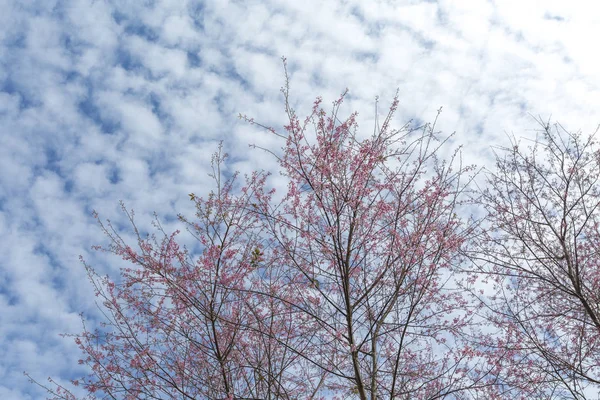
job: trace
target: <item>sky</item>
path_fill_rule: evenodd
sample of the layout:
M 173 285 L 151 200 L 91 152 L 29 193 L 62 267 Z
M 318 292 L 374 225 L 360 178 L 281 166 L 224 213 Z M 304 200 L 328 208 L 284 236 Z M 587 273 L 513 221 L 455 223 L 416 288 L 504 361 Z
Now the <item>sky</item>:
M 399 127 L 409 120 L 428 122 L 444 107 L 437 128 L 448 134 L 456 132 L 450 146 L 463 146 L 463 160 L 484 167 L 493 166 L 492 145 L 507 145 L 509 135 L 530 139 L 539 127 L 533 117 L 560 123 L 572 131 L 593 132 L 600 122 L 600 55 L 596 52 L 600 28 L 600 11 L 593 1 L 471 0 L 458 1 L 330 0 L 197 1 L 193 0 L 1 0 L 0 9 L 0 255 L 0 398 L 7 400 L 42 399 L 45 392 L 29 382 L 23 370 L 42 383 L 50 376 L 62 384 L 86 372 L 77 362 L 81 355 L 73 341 L 59 334 L 81 332 L 81 312 L 93 329 L 99 318 L 92 287 L 79 260 L 80 255 L 101 274 L 116 276 L 123 262 L 113 256 L 91 250 L 92 245 L 108 244 L 91 213 L 95 209 L 103 220 L 109 218 L 131 244 L 132 231 L 118 205 L 121 200 L 134 211 L 140 229 L 148 230 L 155 211 L 168 232 L 180 228 L 176 214 L 194 215 L 188 193 L 205 194 L 210 190 L 209 160 L 220 140 L 230 156 L 229 171 L 276 170 L 275 159 L 248 146 L 254 144 L 277 151 L 283 143 L 275 136 L 236 118 L 239 112 L 280 130 L 286 121 L 280 87 L 285 83 L 281 57 L 288 58 L 292 106 L 301 117 L 307 115 L 316 96 L 322 96 L 327 106 L 349 87 L 343 113 L 359 112 L 358 122 L 366 137 L 373 129 L 376 96 L 385 111 L 398 88 L 400 104 L 394 123 Z

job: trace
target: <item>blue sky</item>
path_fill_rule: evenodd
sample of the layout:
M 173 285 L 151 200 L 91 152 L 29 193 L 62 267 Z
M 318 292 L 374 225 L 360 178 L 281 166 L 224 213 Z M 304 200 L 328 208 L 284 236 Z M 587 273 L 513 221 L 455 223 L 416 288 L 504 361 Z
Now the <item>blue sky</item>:
M 61 383 L 80 375 L 79 351 L 73 342 L 58 335 L 81 332 L 80 312 L 85 314 L 93 328 L 98 313 L 92 288 L 77 257 L 81 255 L 102 274 L 117 274 L 121 261 L 89 249 L 91 245 L 107 243 L 90 212 L 94 209 L 117 225 L 127 228 L 118 200 L 135 209 L 138 226 L 148 230 L 155 210 L 169 232 L 179 227 L 173 218 L 178 213 L 193 215 L 188 193 L 204 194 L 211 188 L 207 173 L 211 155 L 220 139 L 232 157 L 231 170 L 273 169 L 276 163 L 259 151 L 247 149 L 252 142 L 276 150 L 280 145 L 276 138 L 235 118 L 241 112 L 269 126 L 281 127 L 285 118 L 280 88 L 283 83 L 282 54 L 288 58 L 293 107 L 304 116 L 318 94 L 330 103 L 347 87 L 351 90 L 344 112 L 358 111 L 365 137 L 373 128 L 375 95 L 385 109 L 399 87 L 401 104 L 395 121 L 399 127 L 409 119 L 431 121 L 441 105 L 444 109 L 438 127 L 448 134 L 456 130 L 455 145 L 464 144 L 464 158 L 470 163 L 491 166 L 490 144 L 507 144 L 507 133 L 531 138 L 537 126 L 531 115 L 560 122 L 569 129 L 591 133 L 600 122 L 600 58 L 595 50 L 600 32 L 600 13 L 590 1 L 437 1 L 286 0 L 272 1 L 118 0 L 5 0 L 0 3 L 0 258 L 0 399 L 12 400 L 39 399 L 45 394 L 23 377 L 23 370 L 42 382 L 50 375 Z M 131 240 L 131 230 L 122 233 Z

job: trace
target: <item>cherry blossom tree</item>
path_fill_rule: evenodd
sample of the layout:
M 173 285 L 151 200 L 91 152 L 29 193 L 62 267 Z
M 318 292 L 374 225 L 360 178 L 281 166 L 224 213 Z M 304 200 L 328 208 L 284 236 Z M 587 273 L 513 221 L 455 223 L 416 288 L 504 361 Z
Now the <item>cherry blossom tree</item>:
M 256 174 L 247 180 L 249 185 L 236 195 L 231 195 L 237 175 L 224 180 L 220 169 L 226 156 L 220 149 L 213 159 L 213 173 L 216 189 L 205 199 L 189 194 L 198 209 L 193 223 L 181 217 L 204 250 L 195 260 L 188 250 L 180 248 L 175 239 L 179 232 L 166 234 L 157 219 L 155 225 L 161 238 L 155 236 L 141 237 L 134 220 L 134 213 L 122 206 L 137 236 L 137 248 L 130 247 L 108 221 L 106 225 L 99 220 L 101 228 L 110 240 L 109 247 L 96 249 L 113 253 L 132 263 L 135 267 L 123 269 L 119 282 L 98 275 L 87 265 L 88 274 L 102 303 L 105 319 L 101 329 L 93 332 L 85 331 L 74 339 L 86 356 L 79 362 L 89 366 L 93 372 L 90 377 L 74 381 L 74 385 L 83 385 L 90 394 L 87 398 L 117 398 L 131 399 L 150 398 L 171 399 L 228 398 L 296 398 L 302 393 L 310 393 L 313 378 L 304 381 L 298 371 L 297 355 L 280 350 L 275 339 L 279 337 L 300 349 L 304 337 L 294 337 L 290 331 L 292 317 L 280 303 L 247 296 L 248 291 L 267 293 L 279 278 L 269 270 L 255 277 L 257 268 L 267 269 L 269 261 L 263 256 L 261 228 L 257 213 L 251 211 L 251 200 L 257 201 L 252 187 L 263 187 L 266 175 Z M 72 399 L 77 398 L 63 387 L 51 391 L 55 398 Z
M 265 204 L 260 211 L 270 237 L 274 240 L 282 273 L 289 278 L 297 297 L 297 313 L 307 319 L 304 334 L 321 352 L 310 361 L 327 373 L 327 387 L 346 396 L 362 398 L 418 398 L 429 399 L 455 396 L 487 387 L 493 383 L 489 369 L 479 363 L 480 350 L 468 345 L 461 336 L 472 328 L 472 312 L 464 296 L 453 285 L 453 268 L 461 262 L 459 248 L 468 237 L 471 228 L 459 220 L 456 210 L 471 167 L 463 167 L 452 158 L 447 164 L 436 157 L 443 145 L 435 131 L 435 123 L 416 128 L 406 125 L 400 129 L 391 129 L 392 117 L 398 105 L 397 95 L 380 128 L 369 139 L 362 139 L 357 135 L 356 113 L 342 122 L 337 117 L 344 96 L 337 100 L 328 117 L 317 98 L 311 116 L 301 121 L 289 106 L 287 85 L 283 90 L 289 123 L 282 138 L 286 143 L 279 161 L 289 182 L 285 198 L 275 207 Z
M 213 159 L 214 190 L 206 199 L 189 194 L 197 209 L 195 219 L 181 218 L 202 248 L 199 255 L 177 245 L 177 233 L 167 234 L 156 221 L 157 235 L 143 237 L 136 228 L 133 212 L 126 211 L 138 239 L 135 248 L 126 243 L 110 224 L 99 223 L 112 244 L 105 249 L 132 263 L 132 267 L 123 269 L 119 280 L 98 276 L 91 267 L 85 265 L 105 311 L 106 323 L 98 329 L 75 337 L 92 375 L 73 382 L 86 388 L 90 398 L 289 399 L 295 398 L 426 399 L 498 398 L 500 377 L 497 363 L 486 347 L 471 340 L 479 335 L 474 305 L 458 284 L 463 260 L 461 249 L 473 231 L 473 225 L 457 215 L 474 168 L 462 165 L 459 151 L 442 160 L 448 142 L 436 132 L 435 123 L 414 127 L 409 124 L 393 130 L 392 120 L 398 105 L 397 94 L 386 117 L 370 136 L 360 135 L 355 112 L 343 120 L 338 117 L 346 92 L 335 102 L 329 115 L 318 97 L 309 116 L 302 121 L 291 108 L 286 70 L 285 109 L 289 122 L 281 134 L 244 116 L 239 117 L 266 129 L 281 140 L 281 150 L 263 148 L 279 161 L 280 172 L 287 180 L 287 190 L 276 198 L 266 172 L 255 172 L 240 183 L 237 174 L 226 178 L 222 168 L 227 158 L 221 149 Z M 54 398 L 76 399 L 65 387 L 50 389 Z
M 495 286 L 494 295 L 484 299 L 489 320 L 498 329 L 496 338 L 490 341 L 510 352 L 510 363 L 505 364 L 512 378 L 504 383 L 510 386 L 537 393 L 536 398 L 563 398 L 576 399 L 595 398 L 600 388 L 600 213 L 600 153 L 593 135 L 585 137 L 578 133 L 570 133 L 559 124 L 552 126 L 539 120 L 542 130 L 530 145 L 524 145 L 513 138 L 511 147 L 499 149 L 495 170 L 489 173 L 487 187 L 482 192 L 481 202 L 487 211 L 490 229 L 475 249 L 473 257 L 479 267 L 494 278 L 489 282 Z

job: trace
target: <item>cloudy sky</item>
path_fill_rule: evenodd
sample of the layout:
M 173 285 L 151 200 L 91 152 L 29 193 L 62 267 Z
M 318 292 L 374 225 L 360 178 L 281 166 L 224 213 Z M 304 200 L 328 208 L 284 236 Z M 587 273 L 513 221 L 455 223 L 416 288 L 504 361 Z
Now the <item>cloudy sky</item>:
M 445 133 L 457 132 L 453 145 L 463 144 L 466 159 L 482 166 L 490 164 L 490 144 L 506 144 L 507 133 L 529 138 L 537 127 L 532 115 L 560 122 L 572 131 L 592 132 L 600 121 L 600 57 L 597 52 L 597 39 L 600 35 L 600 14 L 591 1 L 470 0 L 466 1 L 352 0 L 185 1 L 181 0 L 0 0 L 0 255 L 0 398 L 8 400 L 41 399 L 44 393 L 26 380 L 23 370 L 43 383 L 49 375 L 63 383 L 83 372 L 76 363 L 80 353 L 72 340 L 59 337 L 60 332 L 81 332 L 80 312 L 95 323 L 95 297 L 78 258 L 80 254 L 101 273 L 115 274 L 121 265 L 118 259 L 89 250 L 91 245 L 107 243 L 91 214 L 94 209 L 129 234 L 118 200 L 135 210 L 139 227 L 148 228 L 155 210 L 169 231 L 178 227 L 174 216 L 193 212 L 187 193 L 206 193 L 210 188 L 207 173 L 210 157 L 220 139 L 231 156 L 231 170 L 273 169 L 274 161 L 247 146 L 253 142 L 276 150 L 281 144 L 276 138 L 235 118 L 241 112 L 267 125 L 278 127 L 285 122 L 280 88 L 283 83 L 282 54 L 288 58 L 293 107 L 304 116 L 316 96 L 322 95 L 328 105 L 347 87 L 351 90 L 343 112 L 357 111 L 366 136 L 373 128 L 375 96 L 386 107 L 398 87 L 401 101 L 396 123 L 400 126 L 408 120 L 431 121 L 441 105 L 444 109 L 439 126 Z

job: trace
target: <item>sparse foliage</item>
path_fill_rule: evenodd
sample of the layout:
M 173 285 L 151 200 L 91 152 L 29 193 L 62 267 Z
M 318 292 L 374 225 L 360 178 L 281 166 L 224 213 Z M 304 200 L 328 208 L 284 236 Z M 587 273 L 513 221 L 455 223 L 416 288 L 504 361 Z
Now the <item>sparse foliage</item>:
M 579 134 L 570 133 L 558 124 L 554 126 L 539 121 L 542 129 L 534 142 L 519 143 L 514 139 L 511 147 L 499 149 L 496 169 L 488 174 L 488 184 L 482 194 L 482 204 L 487 211 L 490 229 L 473 256 L 480 268 L 494 277 L 495 296 L 487 301 L 489 319 L 498 329 L 496 344 L 511 351 L 512 385 L 526 387 L 548 398 L 588 399 L 591 387 L 600 385 L 600 234 L 599 230 L 600 214 L 600 153 L 593 135 L 586 138 Z
M 207 197 L 188 194 L 196 209 L 195 218 L 179 217 L 200 245 L 195 253 L 177 244 L 178 233 L 166 233 L 156 218 L 157 235 L 144 237 L 138 232 L 133 213 L 122 206 L 138 239 L 135 248 L 126 243 L 110 223 L 98 222 L 111 244 L 98 250 L 112 252 L 132 264 L 117 280 L 97 275 L 92 267 L 85 265 L 104 311 L 105 323 L 95 330 L 74 337 L 92 374 L 74 382 L 89 392 L 86 398 L 139 399 L 423 399 L 586 398 L 586 387 L 600 384 L 600 283 L 599 256 L 600 155 L 593 140 L 544 125 L 542 134 L 527 150 L 515 142 L 498 156 L 496 170 L 489 173 L 487 185 L 471 205 L 488 211 L 484 222 L 459 217 L 474 169 L 463 165 L 458 150 L 447 157 L 447 142 L 432 125 L 391 127 L 399 99 L 397 93 L 385 118 L 369 138 L 360 135 L 355 112 L 342 121 L 339 115 L 346 91 L 326 113 L 318 97 L 309 116 L 301 120 L 291 108 L 286 69 L 285 110 L 289 121 L 282 134 L 243 115 L 239 117 L 274 134 L 282 148 L 264 150 L 277 159 L 288 188 L 276 197 L 266 172 L 256 172 L 243 178 L 223 172 L 227 156 L 220 146 L 212 161 L 214 189 Z M 49 390 L 54 399 L 77 399 L 61 385 Z M 493 287 L 493 295 L 483 295 L 482 286 Z

